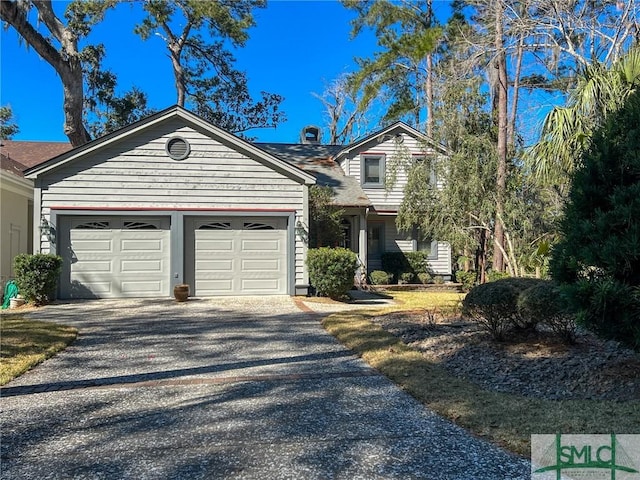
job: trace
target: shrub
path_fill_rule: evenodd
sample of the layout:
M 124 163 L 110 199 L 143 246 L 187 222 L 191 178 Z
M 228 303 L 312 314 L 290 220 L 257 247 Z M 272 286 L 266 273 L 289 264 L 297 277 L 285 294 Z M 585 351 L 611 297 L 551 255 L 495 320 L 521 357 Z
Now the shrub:
M 558 285 L 551 281 L 544 281 L 544 283 L 540 283 L 521 292 L 518 298 L 517 305 L 520 316 L 526 319 L 530 319 L 532 323 L 541 322 L 547 326 L 566 343 L 574 343 L 576 328 L 574 317 L 568 311 L 566 302 L 563 297 L 560 289 Z
M 428 252 L 417 251 L 419 252 L 386 252 L 382 254 L 381 258 L 383 270 L 392 274 L 396 280 L 400 279 L 400 275 L 404 272 L 409 272 L 415 275 L 422 273 L 428 273 Z
M 370 273 L 370 280 L 373 285 L 387 285 L 391 282 L 392 275 L 384 271 L 379 270 L 375 270 Z
M 510 277 L 508 273 L 498 271 L 490 270 L 486 272 L 487 282 L 490 282 Z
M 456 272 L 455 276 L 457 282 L 461 284 L 464 291 L 469 291 L 475 285 L 477 277 L 477 273 L 474 271 L 463 271 L 461 270 Z
M 354 277 L 358 266 L 356 254 L 350 250 L 343 248 L 330 248 L 325 247 L 317 249 L 310 249 L 308 253 L 307 262 L 311 283 L 319 294 L 327 296 L 334 299 L 344 297 L 354 284 Z
M 41 305 L 46 303 L 54 297 L 58 278 L 62 268 L 62 258 L 58 256 L 49 254 L 20 254 L 14 258 L 14 268 L 17 284 L 21 295 L 23 295 L 27 302 L 32 302 L 36 305 Z
M 517 304 L 520 293 L 544 281 L 539 279 L 513 277 L 490 282 L 476 286 L 468 293 L 463 301 L 463 314 L 469 318 L 477 322 L 490 333 L 497 340 L 503 340 L 506 332 L 513 327 L 526 328 L 535 328 L 535 319 L 522 318 L 519 313 Z
M 431 282 L 432 281 L 432 277 L 429 273 L 423 272 L 419 273 L 418 272 L 417 276 L 419 280 L 422 284 L 427 284 Z
M 403 272 L 400 276 L 401 281 L 404 283 L 411 283 L 413 280 L 415 276 L 412 272 Z
M 437 276 L 434 276 L 433 280 L 435 284 L 440 285 L 444 284 L 444 280 L 443 276 L 439 275 L 435 275 Z

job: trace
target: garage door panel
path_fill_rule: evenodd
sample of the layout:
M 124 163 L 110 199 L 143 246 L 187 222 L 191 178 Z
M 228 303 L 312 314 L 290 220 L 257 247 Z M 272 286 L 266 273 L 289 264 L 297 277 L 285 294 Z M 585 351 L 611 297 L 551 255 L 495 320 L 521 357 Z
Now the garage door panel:
M 241 268 L 242 272 L 274 272 L 278 273 L 281 272 L 281 262 L 277 259 L 243 259 L 241 262 Z
M 164 252 L 164 242 L 160 239 L 122 239 L 120 245 L 120 250 L 122 253 L 131 252 Z
M 72 236 L 71 241 L 73 248 L 77 256 L 81 253 L 87 252 L 91 254 L 96 253 L 113 253 L 113 242 L 109 240 L 77 239 Z
M 269 240 L 266 239 L 262 240 L 242 240 L 242 252 L 278 252 L 282 247 L 280 239 Z
M 242 279 L 241 286 L 242 290 L 248 293 L 254 294 L 257 293 L 268 293 L 280 290 L 281 288 L 281 282 L 276 279 Z
M 104 261 L 92 261 L 88 259 L 74 265 L 74 272 L 78 273 L 89 272 L 93 272 L 110 273 L 113 271 L 112 262 L 108 260 Z
M 214 272 L 233 272 L 233 262 L 232 258 L 227 260 L 202 260 L 197 263 L 197 272 L 201 273 Z
M 133 281 L 123 281 L 120 283 L 121 287 L 121 292 L 124 294 L 149 294 L 154 295 L 161 290 L 163 281 L 147 281 L 135 280 Z
M 121 261 L 120 268 L 121 273 L 125 274 L 130 273 L 147 273 L 151 272 L 155 273 L 159 273 L 163 271 L 163 266 L 162 261 L 158 260 L 125 260 Z
M 73 279 L 71 283 L 76 284 L 76 283 L 80 284 L 75 286 L 74 290 L 77 294 L 73 298 L 87 298 L 79 295 L 88 290 L 94 294 L 98 296 L 109 296 L 112 292 L 111 284 L 110 280 L 106 280 L 102 282 L 90 281 L 80 276 Z
M 197 295 L 205 296 L 220 295 L 229 295 L 233 294 L 233 281 L 230 279 L 221 279 L 217 280 L 211 279 L 207 279 L 205 280 L 201 280 L 196 282 L 197 287 L 198 291 Z
M 162 217 L 137 218 L 120 216 L 106 217 L 63 217 L 61 220 L 63 244 L 61 251 L 65 257 L 61 287 L 61 295 L 65 298 L 108 298 L 148 296 L 165 296 L 169 294 L 170 269 L 170 219 Z

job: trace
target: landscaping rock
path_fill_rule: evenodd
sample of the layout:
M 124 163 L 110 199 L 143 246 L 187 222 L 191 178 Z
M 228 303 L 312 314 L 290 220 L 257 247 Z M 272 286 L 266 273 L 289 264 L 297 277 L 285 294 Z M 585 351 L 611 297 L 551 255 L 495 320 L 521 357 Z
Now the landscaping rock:
M 496 391 L 551 400 L 585 399 L 627 401 L 640 399 L 640 354 L 622 346 L 618 342 L 601 339 L 590 333 L 582 331 L 578 332 L 575 345 L 565 345 L 549 332 L 523 332 L 511 335 L 511 341 L 497 342 L 475 324 L 465 322 L 456 318 L 440 318 L 436 323 L 425 324 L 423 312 L 396 312 L 378 317 L 373 320 L 385 329 L 445 368 L 454 375 L 468 380 L 484 388 Z

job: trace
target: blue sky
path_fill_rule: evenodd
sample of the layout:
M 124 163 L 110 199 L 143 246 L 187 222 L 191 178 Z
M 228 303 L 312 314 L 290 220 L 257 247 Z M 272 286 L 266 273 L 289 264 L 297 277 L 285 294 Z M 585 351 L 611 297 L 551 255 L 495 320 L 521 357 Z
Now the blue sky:
M 255 10 L 256 27 L 250 30 L 250 39 L 245 48 L 237 51 L 238 67 L 248 73 L 250 87 L 255 93 L 262 90 L 282 94 L 285 98 L 282 108 L 287 114 L 288 121 L 274 129 L 251 130 L 251 135 L 263 141 L 297 142 L 301 128 L 309 124 L 324 125 L 322 103 L 311 94 L 322 93 L 326 85 L 338 76 L 355 68 L 354 56 L 370 56 L 376 47 L 375 38 L 369 32 L 354 39 L 350 37 L 350 21 L 355 15 L 336 1 L 270 0 L 266 9 Z M 0 82 L 0 104 L 11 106 L 20 131 L 13 139 L 22 140 L 67 141 L 63 133 L 62 87 L 53 69 L 32 50 L 27 50 L 13 29 L 6 29 L 1 32 Z M 116 10 L 109 12 L 104 23 L 97 26 L 89 37 L 89 42 L 105 42 L 107 54 L 105 65 L 118 74 L 119 86 L 125 91 L 134 84 L 148 94 L 149 106 L 158 110 L 174 105 L 176 99 L 170 62 L 166 55 L 163 41 L 155 37 L 143 43 L 133 32 L 134 19 L 138 18 L 139 6 L 121 5 Z M 54 1 L 54 7 L 61 16 L 65 3 Z M 441 2 L 440 7 L 445 7 L 448 2 Z

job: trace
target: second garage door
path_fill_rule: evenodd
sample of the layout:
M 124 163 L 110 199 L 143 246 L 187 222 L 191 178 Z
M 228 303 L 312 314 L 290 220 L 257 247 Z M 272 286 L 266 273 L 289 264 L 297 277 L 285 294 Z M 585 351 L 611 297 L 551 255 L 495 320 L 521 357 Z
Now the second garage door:
M 270 295 L 287 293 L 287 218 L 256 217 L 202 218 L 188 218 L 185 227 L 185 259 L 186 281 L 191 285 L 192 295 L 201 296 L 228 295 Z

